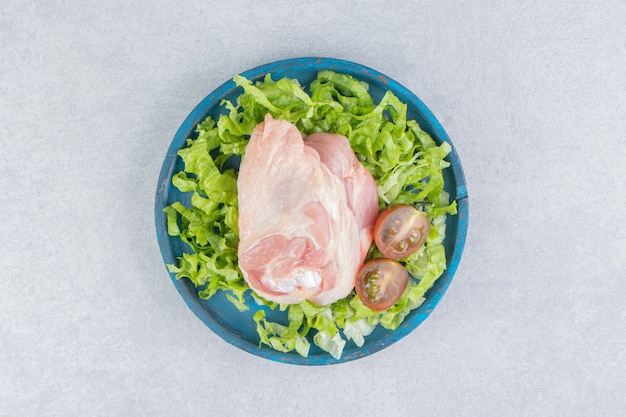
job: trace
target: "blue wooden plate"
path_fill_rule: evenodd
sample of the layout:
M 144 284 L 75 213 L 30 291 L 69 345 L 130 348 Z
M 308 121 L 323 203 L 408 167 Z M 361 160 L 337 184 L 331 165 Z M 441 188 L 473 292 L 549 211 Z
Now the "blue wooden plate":
M 170 274 L 172 281 L 189 308 L 214 332 L 226 341 L 239 348 L 264 358 L 286 363 L 302 365 L 325 365 L 351 361 L 373 354 L 400 340 L 423 322 L 438 304 L 452 280 L 461 258 L 467 231 L 469 210 L 468 199 L 462 165 L 453 145 L 447 159 L 452 166 L 444 170 L 445 189 L 457 202 L 458 214 L 448 218 L 444 245 L 447 257 L 447 269 L 426 294 L 426 301 L 418 308 L 412 311 L 397 330 L 391 331 L 378 326 L 374 332 L 367 337 L 363 346 L 358 348 L 351 340 L 346 343 L 342 357 L 337 360 L 313 344 L 308 357 L 303 357 L 295 352 L 282 353 L 265 346 L 260 346 L 253 315 L 260 308 L 250 299 L 246 302 L 250 307 L 249 311 L 240 313 L 220 291 L 209 300 L 200 299 L 193 284 L 187 279 L 176 280 L 174 274 Z M 275 80 L 284 77 L 297 78 L 303 86 L 308 86 L 320 70 L 330 70 L 348 74 L 369 84 L 372 97 L 377 103 L 387 90 L 391 90 L 399 99 L 408 105 L 407 119 L 413 119 L 439 143 L 445 142 L 452 144 L 443 128 L 432 113 L 417 96 L 389 77 L 363 65 L 336 59 L 313 57 L 305 57 L 278 61 L 257 67 L 240 74 L 255 82 L 269 72 Z M 189 115 L 176 133 L 166 155 L 159 177 L 156 195 L 155 210 L 157 235 L 163 259 L 166 264 L 173 264 L 186 249 L 180 239 L 168 236 L 166 220 L 162 209 L 176 201 L 189 202 L 189 197 L 172 186 L 171 179 L 184 166 L 176 153 L 184 147 L 186 139 L 195 136 L 195 126 L 209 115 L 217 119 L 218 115 L 225 112 L 220 103 L 224 98 L 234 102 L 242 90 L 230 80 L 208 95 Z M 285 321 L 286 313 L 267 311 L 267 318 L 274 321 Z

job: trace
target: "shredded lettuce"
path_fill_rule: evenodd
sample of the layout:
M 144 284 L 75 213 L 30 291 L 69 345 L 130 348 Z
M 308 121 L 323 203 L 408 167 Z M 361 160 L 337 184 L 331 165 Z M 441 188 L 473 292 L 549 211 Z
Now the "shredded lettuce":
M 172 184 L 181 191 L 191 195 L 191 204 L 187 207 L 178 201 L 165 208 L 169 234 L 180 238 L 191 249 L 167 268 L 179 279 L 188 278 L 196 287 L 201 298 L 208 299 L 220 291 L 241 311 L 247 310 L 246 295 L 250 293 L 260 308 L 253 317 L 261 344 L 282 352 L 294 351 L 305 357 L 309 354 L 311 342 L 339 360 L 348 340 L 361 347 L 377 325 L 392 330 L 397 329 L 408 314 L 423 303 L 425 294 L 446 269 L 446 258 L 444 246 L 446 216 L 456 214 L 456 204 L 444 190 L 443 170 L 450 164 L 444 159 L 451 150 L 449 143 L 438 144 L 413 120 L 407 120 L 407 106 L 388 90 L 377 104 L 368 91 L 369 85 L 348 75 L 329 71 L 320 71 L 307 90 L 295 79 L 283 78 L 274 81 L 269 73 L 261 81 L 253 82 L 241 76 L 234 77 L 234 82 L 243 90 L 234 102 L 223 100 L 224 112 L 215 120 L 209 116 L 196 127 L 197 137 L 188 139 L 186 147 L 177 152 L 184 163 L 184 170 L 173 175 Z M 371 172 L 377 183 L 380 208 L 397 203 L 413 204 L 423 209 L 431 220 L 431 232 L 421 250 L 402 261 L 412 277 L 407 289 L 395 305 L 382 312 L 374 311 L 365 306 L 354 292 L 347 297 L 328 306 L 320 307 L 308 301 L 293 305 L 283 305 L 264 300 L 252 291 L 244 280 L 237 263 L 238 228 L 237 171 L 226 167 L 230 157 L 244 155 L 249 135 L 269 111 L 273 116 L 294 123 L 302 133 L 329 132 L 345 135 L 362 164 Z M 287 323 L 278 323 L 266 320 L 266 309 L 286 311 Z M 381 256 L 373 244 L 367 258 Z

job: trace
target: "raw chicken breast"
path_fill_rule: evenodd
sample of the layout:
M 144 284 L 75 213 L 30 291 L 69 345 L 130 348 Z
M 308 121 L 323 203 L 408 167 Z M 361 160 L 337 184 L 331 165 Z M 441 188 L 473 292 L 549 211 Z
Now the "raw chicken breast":
M 374 227 L 378 213 L 378 196 L 376 183 L 370 172 L 360 163 L 351 147 L 347 138 L 339 134 L 319 133 L 313 133 L 305 139 L 305 145 L 312 147 L 318 152 L 321 160 L 344 184 L 349 206 L 356 218 L 360 233 L 360 247 L 361 263 L 364 261 L 373 240 Z
M 321 161 L 318 153 L 313 147 L 305 146 L 302 136 L 295 126 L 267 115 L 264 121 L 254 129 L 240 167 L 238 181 L 240 241 L 238 250 L 239 266 L 250 287 L 263 298 L 275 302 L 293 304 L 307 299 L 319 305 L 327 305 L 347 296 L 353 289 L 357 272 L 361 265 L 359 226 L 353 212 L 349 207 L 343 182 Z

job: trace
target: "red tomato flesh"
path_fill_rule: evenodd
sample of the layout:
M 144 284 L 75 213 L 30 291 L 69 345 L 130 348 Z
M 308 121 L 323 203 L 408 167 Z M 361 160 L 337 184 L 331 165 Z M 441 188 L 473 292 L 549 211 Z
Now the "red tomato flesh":
M 377 258 L 366 262 L 357 275 L 355 288 L 357 293 L 363 304 L 373 310 L 380 311 L 386 310 L 395 304 L 404 292 L 408 284 L 409 276 L 407 271 L 402 264 L 394 260 L 385 258 Z
M 430 231 L 430 221 L 426 215 L 411 205 L 397 204 L 388 207 L 380 213 L 375 224 L 374 233 L 374 240 L 379 250 L 386 256 L 390 258 L 397 259 L 404 258 L 418 251 L 424 243 Z

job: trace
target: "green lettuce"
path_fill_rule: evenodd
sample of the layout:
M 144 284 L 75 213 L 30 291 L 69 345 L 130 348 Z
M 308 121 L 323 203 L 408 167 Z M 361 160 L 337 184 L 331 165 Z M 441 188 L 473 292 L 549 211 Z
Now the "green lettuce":
M 377 325 L 392 330 L 397 329 L 408 314 L 423 303 L 425 294 L 446 269 L 446 257 L 443 243 L 445 236 L 445 217 L 456 212 L 456 204 L 444 190 L 443 170 L 450 164 L 444 159 L 451 150 L 449 143 L 438 144 L 413 120 L 407 120 L 407 106 L 388 90 L 377 104 L 368 91 L 369 85 L 348 75 L 329 71 L 320 71 L 307 90 L 296 79 L 282 78 L 275 81 L 269 73 L 261 81 L 253 82 L 241 76 L 234 77 L 234 82 L 243 90 L 234 103 L 225 99 L 221 104 L 225 111 L 215 120 L 209 116 L 196 127 L 197 137 L 188 139 L 185 147 L 178 152 L 184 163 L 184 170 L 173 175 L 172 184 L 181 191 L 191 195 L 191 204 L 187 206 L 177 202 L 165 208 L 169 234 L 179 238 L 191 248 L 168 267 L 177 279 L 187 278 L 197 287 L 200 298 L 209 299 L 220 290 L 241 311 L 247 311 L 246 294 L 250 294 L 260 307 L 253 317 L 261 343 L 281 352 L 295 351 L 302 356 L 309 355 L 311 342 L 337 359 L 341 357 L 346 341 L 361 347 Z M 250 290 L 238 267 L 237 258 L 238 235 L 237 171 L 224 168 L 232 156 L 244 156 L 249 135 L 267 114 L 294 123 L 303 134 L 318 132 L 333 132 L 346 136 L 360 161 L 372 174 L 377 183 L 380 208 L 399 203 L 416 205 L 426 212 L 431 221 L 431 232 L 421 250 L 402 261 L 412 277 L 407 289 L 395 305 L 382 312 L 371 310 L 363 304 L 354 291 L 347 297 L 328 306 L 318 306 L 308 301 L 293 305 L 278 304 L 263 299 Z M 287 324 L 269 321 L 266 317 L 266 309 L 286 311 Z M 381 256 L 373 244 L 367 258 Z

